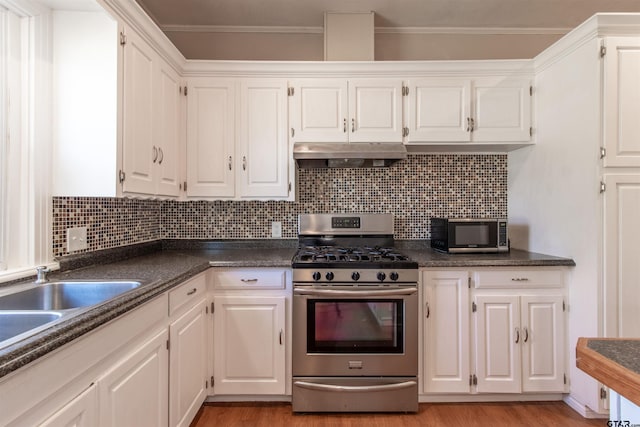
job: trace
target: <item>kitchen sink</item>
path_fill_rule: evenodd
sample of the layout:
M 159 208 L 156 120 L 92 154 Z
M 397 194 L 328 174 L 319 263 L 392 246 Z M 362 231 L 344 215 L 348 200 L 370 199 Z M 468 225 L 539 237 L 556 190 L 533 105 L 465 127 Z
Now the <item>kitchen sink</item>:
M 0 311 L 0 342 L 4 341 L 17 336 L 25 332 L 33 330 L 39 327 L 58 320 L 64 313 L 52 311 Z
M 0 310 L 66 310 L 87 307 L 109 300 L 123 293 L 136 288 L 140 286 L 140 282 L 132 281 L 57 281 L 43 284 L 18 292 L 0 297 Z

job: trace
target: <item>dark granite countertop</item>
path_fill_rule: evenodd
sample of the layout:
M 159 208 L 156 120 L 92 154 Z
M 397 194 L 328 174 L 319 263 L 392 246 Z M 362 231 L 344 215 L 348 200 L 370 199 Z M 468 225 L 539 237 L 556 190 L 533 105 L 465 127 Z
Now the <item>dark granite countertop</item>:
M 637 405 L 640 405 L 640 339 L 610 338 L 579 338 L 576 350 L 576 366 L 585 372 Z
M 141 286 L 105 303 L 79 311 L 77 315 L 57 322 L 52 326 L 16 343 L 0 348 L 0 378 L 144 303 L 210 267 L 290 267 L 292 258 L 297 248 L 297 239 L 284 240 L 240 240 L 236 241 L 170 240 L 150 242 L 131 246 L 65 257 L 60 260 L 61 270 L 50 275 L 50 280 L 111 280 L 124 279 L 141 281 Z M 527 266 L 574 266 L 573 260 L 513 250 L 508 254 L 454 255 L 441 254 L 432 250 L 422 242 L 410 241 L 398 241 L 398 247 L 409 256 L 415 259 L 421 267 Z M 1 284 L 0 291 L 6 290 L 9 284 Z M 20 281 L 26 283 L 34 279 Z

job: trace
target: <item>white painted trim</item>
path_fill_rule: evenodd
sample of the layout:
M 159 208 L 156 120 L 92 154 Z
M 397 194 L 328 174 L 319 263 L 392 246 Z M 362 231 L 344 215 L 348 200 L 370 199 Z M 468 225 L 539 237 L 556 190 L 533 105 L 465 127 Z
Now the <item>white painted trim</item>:
M 543 35 L 552 34 L 563 35 L 570 32 L 573 28 L 524 27 L 520 28 L 514 27 L 375 27 L 375 34 L 451 34 L 474 35 Z M 171 24 L 160 26 L 161 30 L 167 32 L 225 33 L 270 33 L 293 34 L 323 34 L 324 30 L 322 26 L 256 26 L 212 25 L 190 25 Z
M 0 285 L 5 282 L 22 279 L 30 277 L 35 277 L 36 274 L 35 267 L 23 267 L 21 268 L 13 269 L 0 272 Z M 41 263 L 40 265 L 50 268 L 53 271 L 59 270 L 60 266 L 58 262 Z M 2 290 L 2 286 L 0 286 L 0 290 Z
M 591 419 L 608 419 L 609 415 L 608 413 L 599 413 L 592 410 L 574 398 L 573 395 L 566 395 L 563 400 L 568 406 L 583 417 Z
M 374 62 L 362 61 L 351 62 L 347 61 L 234 61 L 189 60 L 185 62 L 184 77 L 213 76 L 252 77 L 250 76 L 295 78 L 312 77 L 318 78 L 338 77 L 342 78 L 351 77 L 365 78 L 372 77 L 396 77 L 401 74 L 407 79 L 415 77 L 475 77 L 488 76 L 533 77 L 533 62 L 529 60 L 445 61 L 379 61 Z

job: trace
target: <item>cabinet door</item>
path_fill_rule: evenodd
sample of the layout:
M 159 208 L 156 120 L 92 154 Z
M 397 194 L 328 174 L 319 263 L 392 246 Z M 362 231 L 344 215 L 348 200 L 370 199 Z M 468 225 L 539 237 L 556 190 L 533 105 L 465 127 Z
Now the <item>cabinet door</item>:
M 429 271 L 425 272 L 423 282 L 425 293 L 423 311 L 424 325 L 423 352 L 424 392 L 429 393 L 466 393 L 470 392 L 469 377 L 470 373 L 469 316 L 469 302 L 468 271 Z
M 289 193 L 289 156 L 287 130 L 287 81 L 280 79 L 247 79 L 240 82 L 240 106 L 236 166 L 239 172 L 237 176 L 239 180 L 238 187 L 239 196 L 243 198 L 287 198 Z
M 153 139 L 153 118 L 154 104 L 157 100 L 153 89 L 155 63 L 157 60 L 156 53 L 134 30 L 126 29 L 126 42 L 124 46 L 123 107 L 122 115 L 123 125 L 122 167 L 125 174 L 125 179 L 123 183 L 123 191 L 146 194 L 154 194 L 156 184 L 154 178 L 154 160 L 158 155 L 157 146 Z
M 493 296 L 477 295 L 476 300 L 477 307 L 476 316 L 476 358 L 477 392 L 504 393 L 519 393 L 521 389 L 521 348 L 520 343 L 522 336 L 519 326 L 520 317 L 518 296 Z
M 640 107 L 640 54 L 640 37 L 611 37 L 605 39 L 606 53 L 604 57 L 604 106 L 603 110 L 604 136 L 604 145 L 606 152 L 604 159 L 604 166 L 640 167 L 640 129 L 637 124 Z
M 306 79 L 292 81 L 293 94 L 290 105 L 290 125 L 293 130 L 292 140 L 296 142 L 339 142 L 343 143 L 348 141 L 347 111 L 348 107 L 347 81 L 343 79 Z
M 563 296 L 521 296 L 521 305 L 522 383 L 522 392 L 564 392 L 564 375 L 565 371 L 564 362 L 564 331 Z
M 158 69 L 156 74 L 157 84 L 154 85 L 158 100 L 155 104 L 156 111 L 154 115 L 154 142 L 157 146 L 158 156 L 156 161 L 157 169 L 157 186 L 156 193 L 165 196 L 179 196 L 181 176 L 180 170 L 181 156 L 181 150 L 183 139 L 182 134 L 182 91 L 180 78 L 174 69 L 163 61 L 158 61 Z
M 470 141 L 471 137 L 470 126 L 471 84 L 470 80 L 460 79 L 456 80 L 431 79 L 413 81 L 408 85 L 409 91 L 408 124 L 409 128 L 408 143 L 431 141 L 438 142 L 457 141 L 461 142 Z
M 215 297 L 214 328 L 214 365 L 215 393 L 240 395 L 251 394 L 285 394 L 285 297 L 225 297 Z
M 233 197 L 235 193 L 235 183 L 234 179 L 235 169 L 234 151 L 235 143 L 235 85 L 233 80 L 210 78 L 192 78 L 188 80 L 187 115 L 187 197 Z
M 206 315 L 205 310 L 206 300 L 202 300 L 176 320 L 170 324 L 169 387 L 169 412 L 170 426 L 188 426 L 195 416 L 206 396 L 207 390 L 205 383 L 207 376 L 206 356 L 207 350 Z
M 605 333 L 607 337 L 616 337 L 627 338 L 640 336 L 640 278 L 640 272 L 638 260 L 638 243 L 640 239 L 640 223 L 637 218 L 640 211 L 640 173 L 608 174 L 604 175 L 606 190 L 604 194 L 604 246 L 602 251 L 604 255 L 604 287 Z
M 473 108 L 472 115 L 474 119 L 472 137 L 473 142 L 529 141 L 531 137 L 530 133 L 531 121 L 531 97 L 530 92 L 531 82 L 527 79 L 478 79 L 473 82 Z
M 359 79 L 349 81 L 349 120 L 347 124 L 350 142 L 402 142 L 402 81 L 394 79 Z
M 166 343 L 168 338 L 167 330 L 163 329 L 133 352 L 126 356 L 109 372 L 98 381 L 99 393 L 100 425 L 111 427 L 136 427 L 141 425 L 158 426 L 168 425 L 168 352 Z
M 41 424 L 40 427 L 93 427 L 97 425 L 98 418 L 97 417 L 98 412 L 97 397 L 97 387 L 94 382 L 88 388 Z

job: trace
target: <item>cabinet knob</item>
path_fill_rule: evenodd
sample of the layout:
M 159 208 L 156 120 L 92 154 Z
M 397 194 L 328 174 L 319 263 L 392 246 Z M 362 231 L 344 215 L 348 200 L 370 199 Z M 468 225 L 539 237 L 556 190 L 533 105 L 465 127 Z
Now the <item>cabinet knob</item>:
M 229 156 L 228 161 L 228 168 L 231 172 L 232 168 L 232 156 Z
M 153 157 L 152 159 L 153 163 L 157 163 L 156 162 L 158 158 L 158 150 L 156 146 L 154 145 L 152 148 L 153 153 Z
M 159 157 L 158 164 L 162 164 L 163 158 L 164 158 L 162 149 L 160 148 L 158 148 L 159 153 Z
M 243 156 L 243 170 L 246 170 L 246 156 Z
M 352 126 L 351 129 L 352 133 L 355 132 L 355 118 L 352 118 L 352 122 L 351 120 L 352 124 L 351 122 Z

